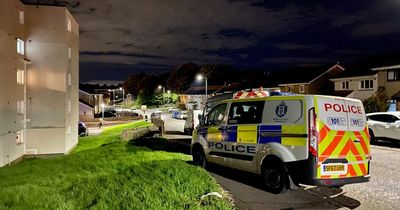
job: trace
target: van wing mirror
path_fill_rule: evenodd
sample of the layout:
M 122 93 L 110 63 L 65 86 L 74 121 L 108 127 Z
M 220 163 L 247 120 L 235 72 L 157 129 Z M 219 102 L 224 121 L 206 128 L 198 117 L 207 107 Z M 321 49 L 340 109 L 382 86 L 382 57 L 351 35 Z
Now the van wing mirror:
M 200 123 L 201 125 L 205 124 L 205 119 L 204 115 L 200 114 L 198 114 L 199 125 Z

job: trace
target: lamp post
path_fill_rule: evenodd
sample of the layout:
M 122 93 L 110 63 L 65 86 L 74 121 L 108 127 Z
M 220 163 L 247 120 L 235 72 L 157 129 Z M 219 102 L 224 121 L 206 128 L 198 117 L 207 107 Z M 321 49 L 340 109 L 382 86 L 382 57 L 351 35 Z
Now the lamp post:
M 205 90 L 206 98 L 206 102 L 207 104 L 208 97 L 207 82 L 207 77 L 204 76 L 200 74 L 199 73 L 196 77 L 196 80 L 200 82 L 204 80 L 203 79 L 205 80 Z
M 103 103 L 101 104 L 102 114 L 102 119 L 104 119 L 104 112 L 105 104 Z
M 120 87 L 119 90 L 122 91 L 123 95 L 123 102 L 122 102 L 124 106 L 125 104 L 125 95 L 123 87 Z
M 113 106 L 115 106 L 115 89 L 110 90 L 112 89 L 107 90 L 110 92 L 110 95 L 112 91 L 113 93 L 112 92 L 113 97 Z M 110 99 L 111 101 L 111 96 Z
M 164 97 L 165 91 L 165 87 L 164 87 L 160 85 L 158 87 L 159 90 L 163 89 L 162 90 L 162 102 L 164 105 Z

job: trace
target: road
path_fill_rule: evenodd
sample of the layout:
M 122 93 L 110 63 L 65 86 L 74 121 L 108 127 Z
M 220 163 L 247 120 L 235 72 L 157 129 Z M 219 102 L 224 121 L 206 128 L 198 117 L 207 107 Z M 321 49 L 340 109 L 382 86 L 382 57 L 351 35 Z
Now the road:
M 371 146 L 372 161 L 371 168 L 371 178 L 370 182 L 366 183 L 347 185 L 341 188 L 328 188 L 309 186 L 303 186 L 280 195 L 275 195 L 264 191 L 260 185 L 260 178 L 256 175 L 220 166 L 212 166 L 208 169 L 210 173 L 224 189 L 232 195 L 235 204 L 238 209 L 361 209 L 400 209 L 400 144 L 384 143 Z M 172 119 L 165 115 L 165 124 L 169 131 L 176 129 L 180 129 L 184 121 Z

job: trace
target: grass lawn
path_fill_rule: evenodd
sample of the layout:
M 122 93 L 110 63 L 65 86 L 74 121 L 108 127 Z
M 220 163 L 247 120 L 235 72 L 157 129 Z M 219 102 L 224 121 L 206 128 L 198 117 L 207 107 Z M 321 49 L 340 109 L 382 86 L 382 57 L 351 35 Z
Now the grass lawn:
M 186 208 L 228 209 L 233 208 L 227 199 L 208 198 L 202 201 L 200 197 L 208 192 L 221 191 L 214 179 L 203 169 L 191 165 L 186 162 L 190 160 L 190 156 L 180 153 L 173 153 L 165 151 L 154 151 L 144 146 L 136 146 L 131 142 L 122 142 L 117 139 L 123 129 L 130 127 L 147 126 L 143 121 L 124 125 L 115 126 L 105 130 L 102 135 L 81 138 L 78 147 L 69 155 L 51 159 L 35 159 L 27 160 L 13 166 L 0 168 L 0 209 L 182 209 Z

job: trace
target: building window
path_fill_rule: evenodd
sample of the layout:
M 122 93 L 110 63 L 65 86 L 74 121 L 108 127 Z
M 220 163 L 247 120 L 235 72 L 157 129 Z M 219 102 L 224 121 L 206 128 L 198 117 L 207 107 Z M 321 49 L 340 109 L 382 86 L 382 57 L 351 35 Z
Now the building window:
M 299 87 L 299 91 L 300 93 L 304 93 L 305 91 L 305 85 L 300 85 Z
M 71 100 L 68 100 L 68 106 L 67 104 L 68 110 L 68 112 L 71 113 Z
M 17 83 L 21 85 L 23 85 L 25 81 L 25 74 L 24 70 L 22 70 L 18 69 L 17 72 Z
M 360 89 L 373 89 L 373 80 L 363 80 L 361 81 L 360 82 Z
M 387 78 L 388 76 L 387 80 L 390 81 L 399 81 L 400 79 L 400 70 L 390 70 L 388 71 L 387 72 Z
M 24 11 L 19 11 L 19 20 L 20 24 L 24 25 L 25 20 L 24 17 Z
M 19 39 L 17 39 L 17 53 L 22 54 L 20 55 L 24 55 L 25 53 L 25 44 L 23 40 Z
M 67 29 L 70 33 L 72 30 L 72 25 L 71 20 L 68 19 L 67 22 Z
M 346 82 L 342 82 L 341 88 L 343 89 L 341 90 L 348 90 L 349 88 L 349 81 L 344 81 Z
M 71 86 L 72 81 L 71 80 L 71 73 L 68 73 L 67 76 L 67 80 L 68 86 Z
M 17 113 L 20 114 L 24 114 L 25 112 L 24 101 L 17 101 Z
M 68 59 L 72 59 L 72 52 L 71 48 L 68 48 Z

